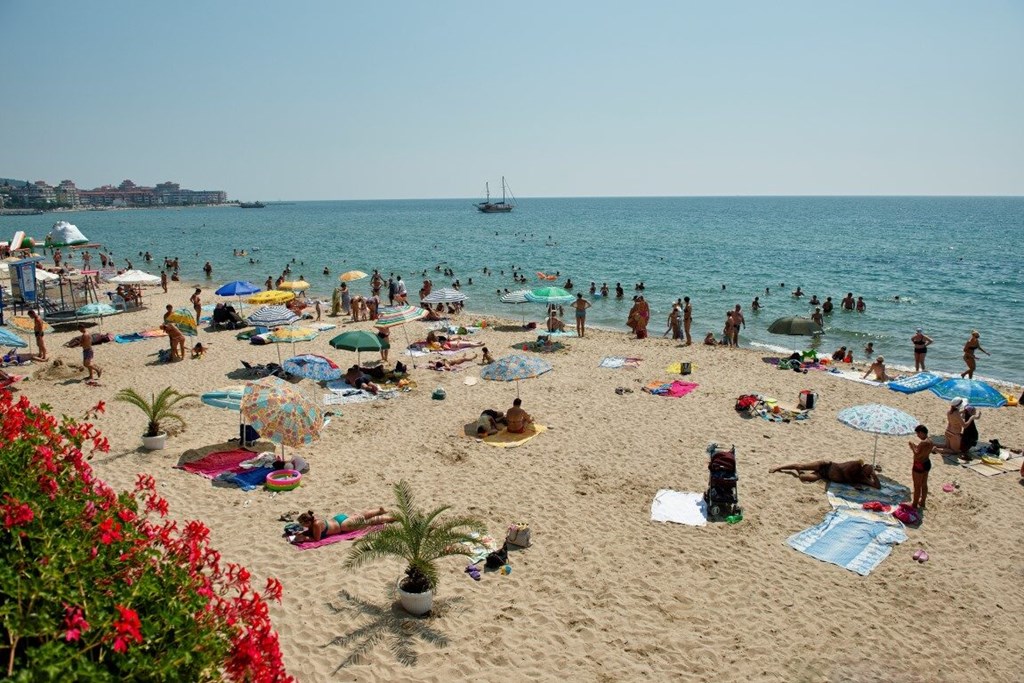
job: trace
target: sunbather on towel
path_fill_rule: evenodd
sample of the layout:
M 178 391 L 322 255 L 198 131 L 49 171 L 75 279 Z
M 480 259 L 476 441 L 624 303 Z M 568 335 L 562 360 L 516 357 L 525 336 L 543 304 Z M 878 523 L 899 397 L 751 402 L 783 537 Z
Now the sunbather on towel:
M 463 353 L 450 358 L 433 361 L 428 365 L 431 369 L 438 370 L 445 370 L 454 368 L 463 363 L 469 362 L 478 357 L 476 353 L 469 354 L 467 353 Z
M 788 464 L 771 469 L 770 473 L 782 472 L 791 474 L 806 482 L 811 482 L 823 480 L 852 485 L 866 485 L 875 488 L 882 488 L 873 466 L 866 464 L 861 460 L 854 460 L 838 463 L 822 460 L 812 462 Z
M 363 389 L 373 394 L 379 393 L 379 386 L 372 382 L 369 376 L 363 373 L 358 364 L 350 367 L 344 376 L 345 381 L 356 389 Z
M 522 402 L 520 398 L 515 398 L 513 405 L 506 413 L 507 427 L 507 431 L 511 433 L 523 433 L 527 425 L 532 424 L 533 420 L 531 416 L 521 407 Z
M 386 524 L 396 521 L 395 517 L 382 507 L 375 509 L 367 510 L 357 515 L 349 516 L 342 514 L 338 514 L 331 517 L 323 517 L 318 519 L 311 509 L 298 517 L 298 522 L 306 527 L 306 531 L 298 534 L 293 539 L 293 543 L 301 543 L 311 541 L 318 541 L 323 538 L 356 530 L 371 525 Z

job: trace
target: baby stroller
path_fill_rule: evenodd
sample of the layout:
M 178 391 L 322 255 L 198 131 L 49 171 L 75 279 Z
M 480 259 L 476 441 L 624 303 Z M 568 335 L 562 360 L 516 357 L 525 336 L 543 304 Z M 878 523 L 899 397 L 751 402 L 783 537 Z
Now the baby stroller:
M 703 497 L 707 507 L 708 518 L 712 520 L 719 519 L 742 513 L 738 502 L 735 446 L 728 450 L 720 449 L 717 444 L 712 443 L 708 446 L 707 451 L 709 458 L 709 485 Z

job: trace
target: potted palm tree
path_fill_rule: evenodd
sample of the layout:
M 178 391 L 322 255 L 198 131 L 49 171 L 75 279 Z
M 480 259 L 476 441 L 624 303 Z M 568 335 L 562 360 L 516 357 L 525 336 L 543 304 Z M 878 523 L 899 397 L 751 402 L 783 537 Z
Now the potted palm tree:
M 483 523 L 471 517 L 455 516 L 441 517 L 451 506 L 440 507 L 427 512 L 416 508 L 410 487 L 404 480 L 394 485 L 396 508 L 391 514 L 395 522 L 371 532 L 355 541 L 344 564 L 348 568 L 354 568 L 383 557 L 398 557 L 407 563 L 405 577 L 399 579 L 397 584 L 400 603 L 408 613 L 419 616 L 431 611 L 433 595 L 440 581 L 436 561 L 442 558 L 457 555 L 471 555 L 470 546 L 475 543 L 477 535 L 486 531 Z
M 128 388 L 120 390 L 115 396 L 115 400 L 131 404 L 137 407 L 145 414 L 148 421 L 147 431 L 142 436 L 144 447 L 149 450 L 161 450 L 165 448 L 167 436 L 166 432 L 161 431 L 161 422 L 168 420 L 173 420 L 184 426 L 184 419 L 173 411 L 177 404 L 184 399 L 196 397 L 196 394 L 183 394 L 170 387 L 166 387 L 158 394 L 152 393 L 149 400 L 132 389 Z

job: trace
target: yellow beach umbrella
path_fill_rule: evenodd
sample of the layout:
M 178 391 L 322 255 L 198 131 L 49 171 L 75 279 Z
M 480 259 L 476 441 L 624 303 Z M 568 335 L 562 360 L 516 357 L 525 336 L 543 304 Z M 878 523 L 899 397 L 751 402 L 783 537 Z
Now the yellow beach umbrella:
M 25 331 L 34 332 L 34 321 L 29 316 L 15 316 L 7 319 L 8 324 Z M 53 328 L 47 323 L 43 321 L 42 331 L 45 333 L 49 333 L 53 332 Z
M 359 280 L 368 277 L 368 274 L 364 272 L 356 270 L 352 270 L 354 271 L 349 271 L 339 276 L 339 280 L 345 282 L 349 282 Z
M 278 285 L 278 290 L 304 291 L 310 287 L 310 283 L 303 280 L 299 280 L 295 281 L 286 281 Z
M 293 292 L 277 290 L 267 290 L 269 291 L 260 292 L 248 298 L 247 302 L 253 304 L 282 304 L 295 298 L 295 294 Z

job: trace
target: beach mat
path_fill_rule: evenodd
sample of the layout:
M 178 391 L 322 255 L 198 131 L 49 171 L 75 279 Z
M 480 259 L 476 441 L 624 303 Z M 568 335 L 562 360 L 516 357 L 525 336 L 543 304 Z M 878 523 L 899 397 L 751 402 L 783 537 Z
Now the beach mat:
M 1009 459 L 1006 461 L 1001 461 L 1001 464 L 991 464 L 978 460 L 961 466 L 985 477 L 1009 473 L 1019 473 L 1024 462 L 1024 456 Z
M 636 357 L 605 357 L 599 362 L 599 367 L 614 369 L 627 368 L 639 368 L 642 358 Z
M 908 394 L 919 392 L 929 388 L 942 381 L 941 377 L 935 374 L 928 372 L 922 372 L 912 376 L 888 382 L 888 386 L 891 390 Z
M 238 469 L 243 461 L 257 457 L 257 453 L 242 449 L 210 452 L 198 459 L 176 465 L 175 468 L 179 469 L 211 479 L 223 473 Z
M 833 482 L 829 482 L 826 490 L 828 501 L 833 508 L 845 507 L 850 508 L 861 508 L 865 502 L 878 501 L 894 507 L 910 499 L 911 489 L 887 477 L 879 476 L 880 489 L 864 486 L 858 488 L 852 485 Z
M 789 546 L 816 559 L 836 565 L 865 577 L 878 566 L 890 553 L 893 547 L 907 540 L 907 536 L 901 524 L 895 518 L 887 520 L 880 516 L 873 519 L 856 514 L 843 508 L 838 508 L 827 513 L 823 522 L 791 536 L 786 541 Z
M 372 531 L 383 528 L 383 525 L 374 525 L 335 535 L 322 538 L 318 541 L 310 541 L 290 544 L 298 550 L 305 550 L 317 548 L 343 541 L 348 541 L 357 539 L 367 534 Z
M 271 467 L 256 467 L 248 469 L 239 468 L 220 473 L 213 478 L 214 483 L 227 484 L 236 486 L 244 491 L 250 491 L 263 486 L 268 475 L 275 470 Z
M 655 381 L 643 387 L 643 391 L 655 396 L 670 397 L 676 398 L 686 396 L 700 386 L 695 383 L 683 382 L 679 380 L 674 380 L 670 382 Z
M 651 521 L 670 522 L 694 526 L 707 526 L 707 508 L 702 493 L 688 492 L 682 492 L 666 489 L 662 489 L 657 492 L 651 506 Z
M 480 440 L 489 445 L 504 448 L 512 448 L 517 447 L 527 442 L 548 429 L 544 426 L 535 423 L 527 426 L 523 433 L 511 433 L 504 429 L 496 434 L 485 437 Z

